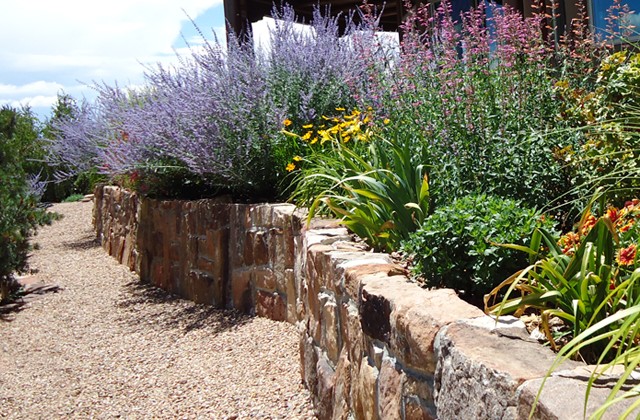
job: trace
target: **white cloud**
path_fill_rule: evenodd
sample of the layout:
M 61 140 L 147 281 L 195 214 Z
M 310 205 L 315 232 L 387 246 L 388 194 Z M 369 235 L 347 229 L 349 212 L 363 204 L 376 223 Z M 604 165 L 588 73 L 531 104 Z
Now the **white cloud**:
M 83 93 L 86 87 L 81 85 L 73 85 L 65 86 L 59 83 L 40 80 L 22 85 L 0 84 L 0 105 L 8 105 L 15 108 L 19 108 L 23 106 L 28 106 L 32 108 L 43 108 L 50 109 L 57 99 L 58 94 L 63 92 L 80 97 Z
M 3 46 L 3 52 L 18 52 L 27 51 L 38 54 L 77 56 L 93 55 L 112 56 L 138 56 L 144 54 L 162 52 L 168 48 L 179 33 L 182 23 L 188 20 L 185 12 L 191 16 L 197 16 L 208 8 L 222 3 L 222 0 L 182 0 L 179 6 L 174 0 L 113 0 L 109 2 L 94 2 L 74 0 L 53 1 L 47 0 L 32 0 L 23 2 L 13 2 L 3 5 L 3 12 L 0 16 L 0 30 L 5 40 L 12 39 Z
M 24 97 L 18 100 L 0 100 L 0 105 L 8 105 L 14 108 L 21 108 L 25 106 L 32 108 L 36 108 L 40 107 L 51 108 L 57 99 L 57 95 L 51 96 L 47 96 L 39 95 L 32 97 Z
M 172 48 L 184 24 L 189 22 L 188 15 L 195 19 L 209 9 L 222 4 L 221 0 L 116 0 L 98 2 L 82 0 L 29 0 L 23 1 L 3 2 L 0 18 L 0 39 L 4 40 L 0 53 L 0 103 L 14 103 L 18 100 L 28 100 L 33 104 L 45 104 L 61 90 L 70 93 L 71 89 L 79 92 L 78 84 L 104 81 L 110 84 L 116 81 L 123 85 L 141 83 L 144 70 L 143 64 L 176 62 L 175 53 Z M 206 36 L 212 32 L 205 30 Z
M 18 97 L 28 95 L 32 95 L 36 93 L 50 93 L 55 95 L 58 92 L 63 89 L 63 85 L 53 82 L 38 81 L 19 86 L 8 84 L 0 84 L 0 96 L 7 97 Z

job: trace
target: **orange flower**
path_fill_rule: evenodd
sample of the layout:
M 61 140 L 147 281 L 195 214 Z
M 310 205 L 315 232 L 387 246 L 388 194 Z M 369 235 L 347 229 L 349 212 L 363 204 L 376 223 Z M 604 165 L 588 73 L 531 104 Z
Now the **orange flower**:
M 591 215 L 589 215 L 582 226 L 581 227 L 581 234 L 583 235 L 587 235 L 594 225 L 596 224 L 597 220 L 595 216 Z
M 576 233 L 572 232 L 568 232 L 568 233 L 561 237 L 557 244 L 563 247 L 562 251 L 565 255 L 569 255 L 573 254 L 580 244 L 581 237 Z
M 286 171 L 290 172 L 294 170 L 295 169 L 295 165 L 294 163 L 290 163 L 285 167 Z
M 606 215 L 614 225 L 619 218 L 620 216 L 620 214 L 617 208 L 613 207 L 609 207 L 607 210 Z
M 634 224 L 633 221 L 629 221 L 629 222 L 622 226 L 619 230 L 621 232 L 627 232 L 633 225 Z
M 620 249 L 617 256 L 616 261 L 621 265 L 629 266 L 633 264 L 636 256 L 636 248 L 637 248 L 636 244 L 631 244 L 626 248 Z

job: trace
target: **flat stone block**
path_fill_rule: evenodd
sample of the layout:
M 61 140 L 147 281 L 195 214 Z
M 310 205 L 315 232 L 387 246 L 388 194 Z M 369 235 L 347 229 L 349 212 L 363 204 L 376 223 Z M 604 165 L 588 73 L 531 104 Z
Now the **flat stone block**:
M 516 393 L 519 386 L 527 380 L 543 377 L 555 359 L 555 353 L 536 342 L 530 342 L 498 335 L 484 328 L 458 322 L 445 327 L 437 336 L 435 347 L 438 358 L 438 363 L 435 377 L 437 414 L 440 420 L 450 419 L 474 418 L 501 419 L 516 418 L 518 399 Z M 567 362 L 564 368 L 578 366 L 577 362 Z
M 396 365 L 395 360 L 390 358 L 383 358 L 378 379 L 378 411 L 380 418 L 398 419 L 402 418 L 402 399 L 404 375 Z
M 330 245 L 334 249 L 323 254 L 323 258 L 316 261 L 317 266 L 321 266 L 323 275 L 320 284 L 324 287 L 333 291 L 339 294 L 345 294 L 345 269 L 350 266 L 358 264 L 361 261 L 373 261 L 379 258 L 386 258 L 389 263 L 390 261 L 389 257 L 382 254 L 373 254 L 360 250 L 355 252 L 345 250 L 344 247 L 340 246 L 341 242 L 339 241 Z
M 404 364 L 424 374 L 433 374 L 436 366 L 436 357 L 433 345 L 436 335 L 442 327 L 461 319 L 482 316 L 482 311 L 458 298 L 455 292 L 449 289 L 443 289 L 427 291 L 414 284 L 410 284 L 405 282 L 405 284 L 394 287 L 393 295 L 387 294 L 393 304 L 392 323 L 392 328 L 390 344 L 392 351 Z
M 345 271 L 344 276 L 344 290 L 351 298 L 356 299 L 359 297 L 360 293 L 361 280 L 368 275 L 379 275 L 388 277 L 396 275 L 403 274 L 404 270 L 395 264 L 392 264 L 385 260 L 375 259 L 363 259 L 356 264 L 352 263 L 343 265 Z
M 286 321 L 286 301 L 277 293 L 258 290 L 256 294 L 256 313 L 260 316 L 279 321 Z
M 255 269 L 254 274 L 255 284 L 257 288 L 266 290 L 271 291 L 275 291 L 277 286 L 276 275 L 272 269 L 268 268 L 262 269 Z
M 231 274 L 231 283 L 230 287 L 231 291 L 231 301 L 233 308 L 245 313 L 251 313 L 253 309 L 252 290 L 251 280 L 252 278 L 252 272 L 241 270 L 234 270 Z
M 606 400 L 609 395 L 614 382 L 608 385 L 598 384 L 591 388 L 586 410 L 586 417 L 584 415 L 584 404 L 588 381 L 584 379 L 571 378 L 552 376 L 547 379 L 545 383 L 532 419 L 580 420 L 591 417 L 594 413 Z M 518 397 L 517 418 L 529 418 L 530 411 L 542 383 L 542 379 L 534 379 L 524 383 L 518 390 Z M 638 401 L 640 397 L 626 399 L 610 407 L 604 414 L 603 419 L 620 419 L 622 415 L 633 403 Z M 627 418 L 640 418 L 640 408 L 636 408 Z

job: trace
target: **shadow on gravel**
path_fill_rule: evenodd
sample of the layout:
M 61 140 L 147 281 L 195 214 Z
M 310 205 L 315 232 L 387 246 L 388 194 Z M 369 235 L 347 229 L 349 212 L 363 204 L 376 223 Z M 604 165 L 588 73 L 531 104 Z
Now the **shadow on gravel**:
M 14 314 L 21 311 L 27 303 L 21 300 L 13 302 L 0 305 L 0 322 L 10 322 L 15 319 Z
M 0 304 L 0 322 L 11 322 L 15 318 L 13 315 L 23 310 L 26 304 L 40 296 L 50 292 L 57 293 L 62 289 L 57 285 L 46 285 L 42 283 L 35 283 L 27 285 L 21 289 L 13 300 L 7 303 Z
M 254 317 L 235 310 L 216 308 L 210 305 L 196 304 L 166 292 L 156 287 L 135 281 L 124 285 L 124 295 L 117 303 L 118 308 L 127 309 L 130 313 L 126 321 L 133 327 L 151 323 L 167 330 L 181 330 L 186 333 L 195 330 L 205 329 L 210 330 L 213 335 L 240 327 L 245 324 L 250 323 Z M 153 305 L 154 318 L 150 320 L 149 310 L 139 311 L 141 306 L 147 306 Z
M 71 242 L 65 242 L 61 244 L 62 247 L 69 250 L 87 250 L 102 246 L 101 245 L 100 242 L 93 234 L 89 234 L 75 241 Z

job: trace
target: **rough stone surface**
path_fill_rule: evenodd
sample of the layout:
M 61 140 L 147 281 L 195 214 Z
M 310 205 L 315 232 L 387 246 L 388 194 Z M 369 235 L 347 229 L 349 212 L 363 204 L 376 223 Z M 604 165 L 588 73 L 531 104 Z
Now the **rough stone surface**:
M 378 378 L 378 413 L 381 418 L 398 419 L 402 417 L 402 401 L 403 375 L 399 370 L 394 359 L 384 357 Z
M 603 404 L 610 393 L 610 388 L 598 385 L 591 388 L 586 410 L 586 416 L 583 417 L 585 397 L 588 383 L 586 379 L 581 379 L 552 376 L 546 380 L 532 419 L 579 420 L 589 417 Z M 528 418 L 532 407 L 542 383 L 542 379 L 536 379 L 525 382 L 519 389 L 518 395 L 517 418 Z M 608 419 L 618 419 L 632 403 L 637 401 L 637 399 L 627 399 L 615 404 L 606 411 L 603 418 Z M 627 418 L 640 418 L 640 408 L 636 408 L 633 412 L 629 413 Z
M 230 284 L 231 292 L 231 303 L 232 307 L 245 313 L 249 313 L 253 310 L 253 305 L 251 283 L 252 273 L 249 271 L 245 271 L 240 269 L 232 271 Z
M 318 394 L 318 383 L 317 370 L 318 356 L 314 346 L 312 338 L 307 335 L 302 328 L 300 335 L 300 359 L 301 375 L 305 385 L 312 395 L 317 396 Z
M 516 418 L 517 401 L 516 392 L 519 386 L 526 381 L 544 376 L 555 357 L 551 351 L 535 343 L 499 336 L 483 328 L 462 323 L 454 323 L 443 329 L 438 335 L 436 345 L 438 364 L 435 377 L 437 414 L 440 419 L 480 418 L 503 419 Z M 572 362 L 566 366 L 577 366 Z
M 435 414 L 435 407 L 431 406 L 431 407 L 424 401 L 414 396 L 405 397 L 404 402 L 404 420 L 431 420 L 436 419 Z
M 330 360 L 335 364 L 337 363 L 339 354 L 338 324 L 337 317 L 337 304 L 335 298 L 332 294 L 322 293 L 319 297 L 322 306 L 321 319 L 321 329 L 322 333 L 321 338 L 321 344 Z
M 367 283 L 362 290 L 359 310 L 363 332 L 372 338 L 387 342 L 391 331 L 390 317 L 391 311 L 391 303 L 384 294 L 385 288 L 379 287 L 381 282 L 385 281 L 387 278 L 382 275 L 371 275 L 366 277 Z M 375 280 L 370 279 L 375 276 Z
M 344 347 L 343 348 L 338 363 L 336 367 L 335 382 L 333 400 L 333 419 L 347 419 L 351 411 L 350 402 L 350 398 L 352 379 L 352 365 L 349 360 L 348 353 Z
M 326 357 L 320 356 L 316 366 L 318 389 L 314 399 L 319 419 L 330 419 L 333 417 L 334 403 L 334 392 L 336 377 L 335 371 L 334 370 Z
M 378 374 L 378 370 L 368 362 L 366 358 L 363 358 L 360 365 L 357 378 L 354 389 L 355 397 L 355 415 L 356 419 L 363 419 L 363 420 L 376 418 L 377 410 L 376 389 L 376 385 Z
M 407 420 L 412 419 L 436 419 L 436 408 L 434 404 L 434 379 L 432 375 L 424 376 L 415 376 L 415 372 L 406 372 L 404 379 L 404 387 L 403 392 L 405 417 Z
M 256 313 L 261 316 L 278 321 L 286 321 L 286 301 L 276 292 L 269 292 L 258 290 L 257 292 L 256 309 Z
M 482 316 L 482 311 L 460 300 L 452 290 L 445 289 L 426 291 L 414 284 L 407 283 L 406 278 L 402 276 L 385 277 L 379 274 L 364 276 L 362 291 L 362 302 L 360 308 L 363 331 L 370 336 L 390 344 L 390 349 L 402 363 L 424 373 L 434 373 L 436 361 L 433 345 L 434 339 L 441 327 L 460 319 Z

